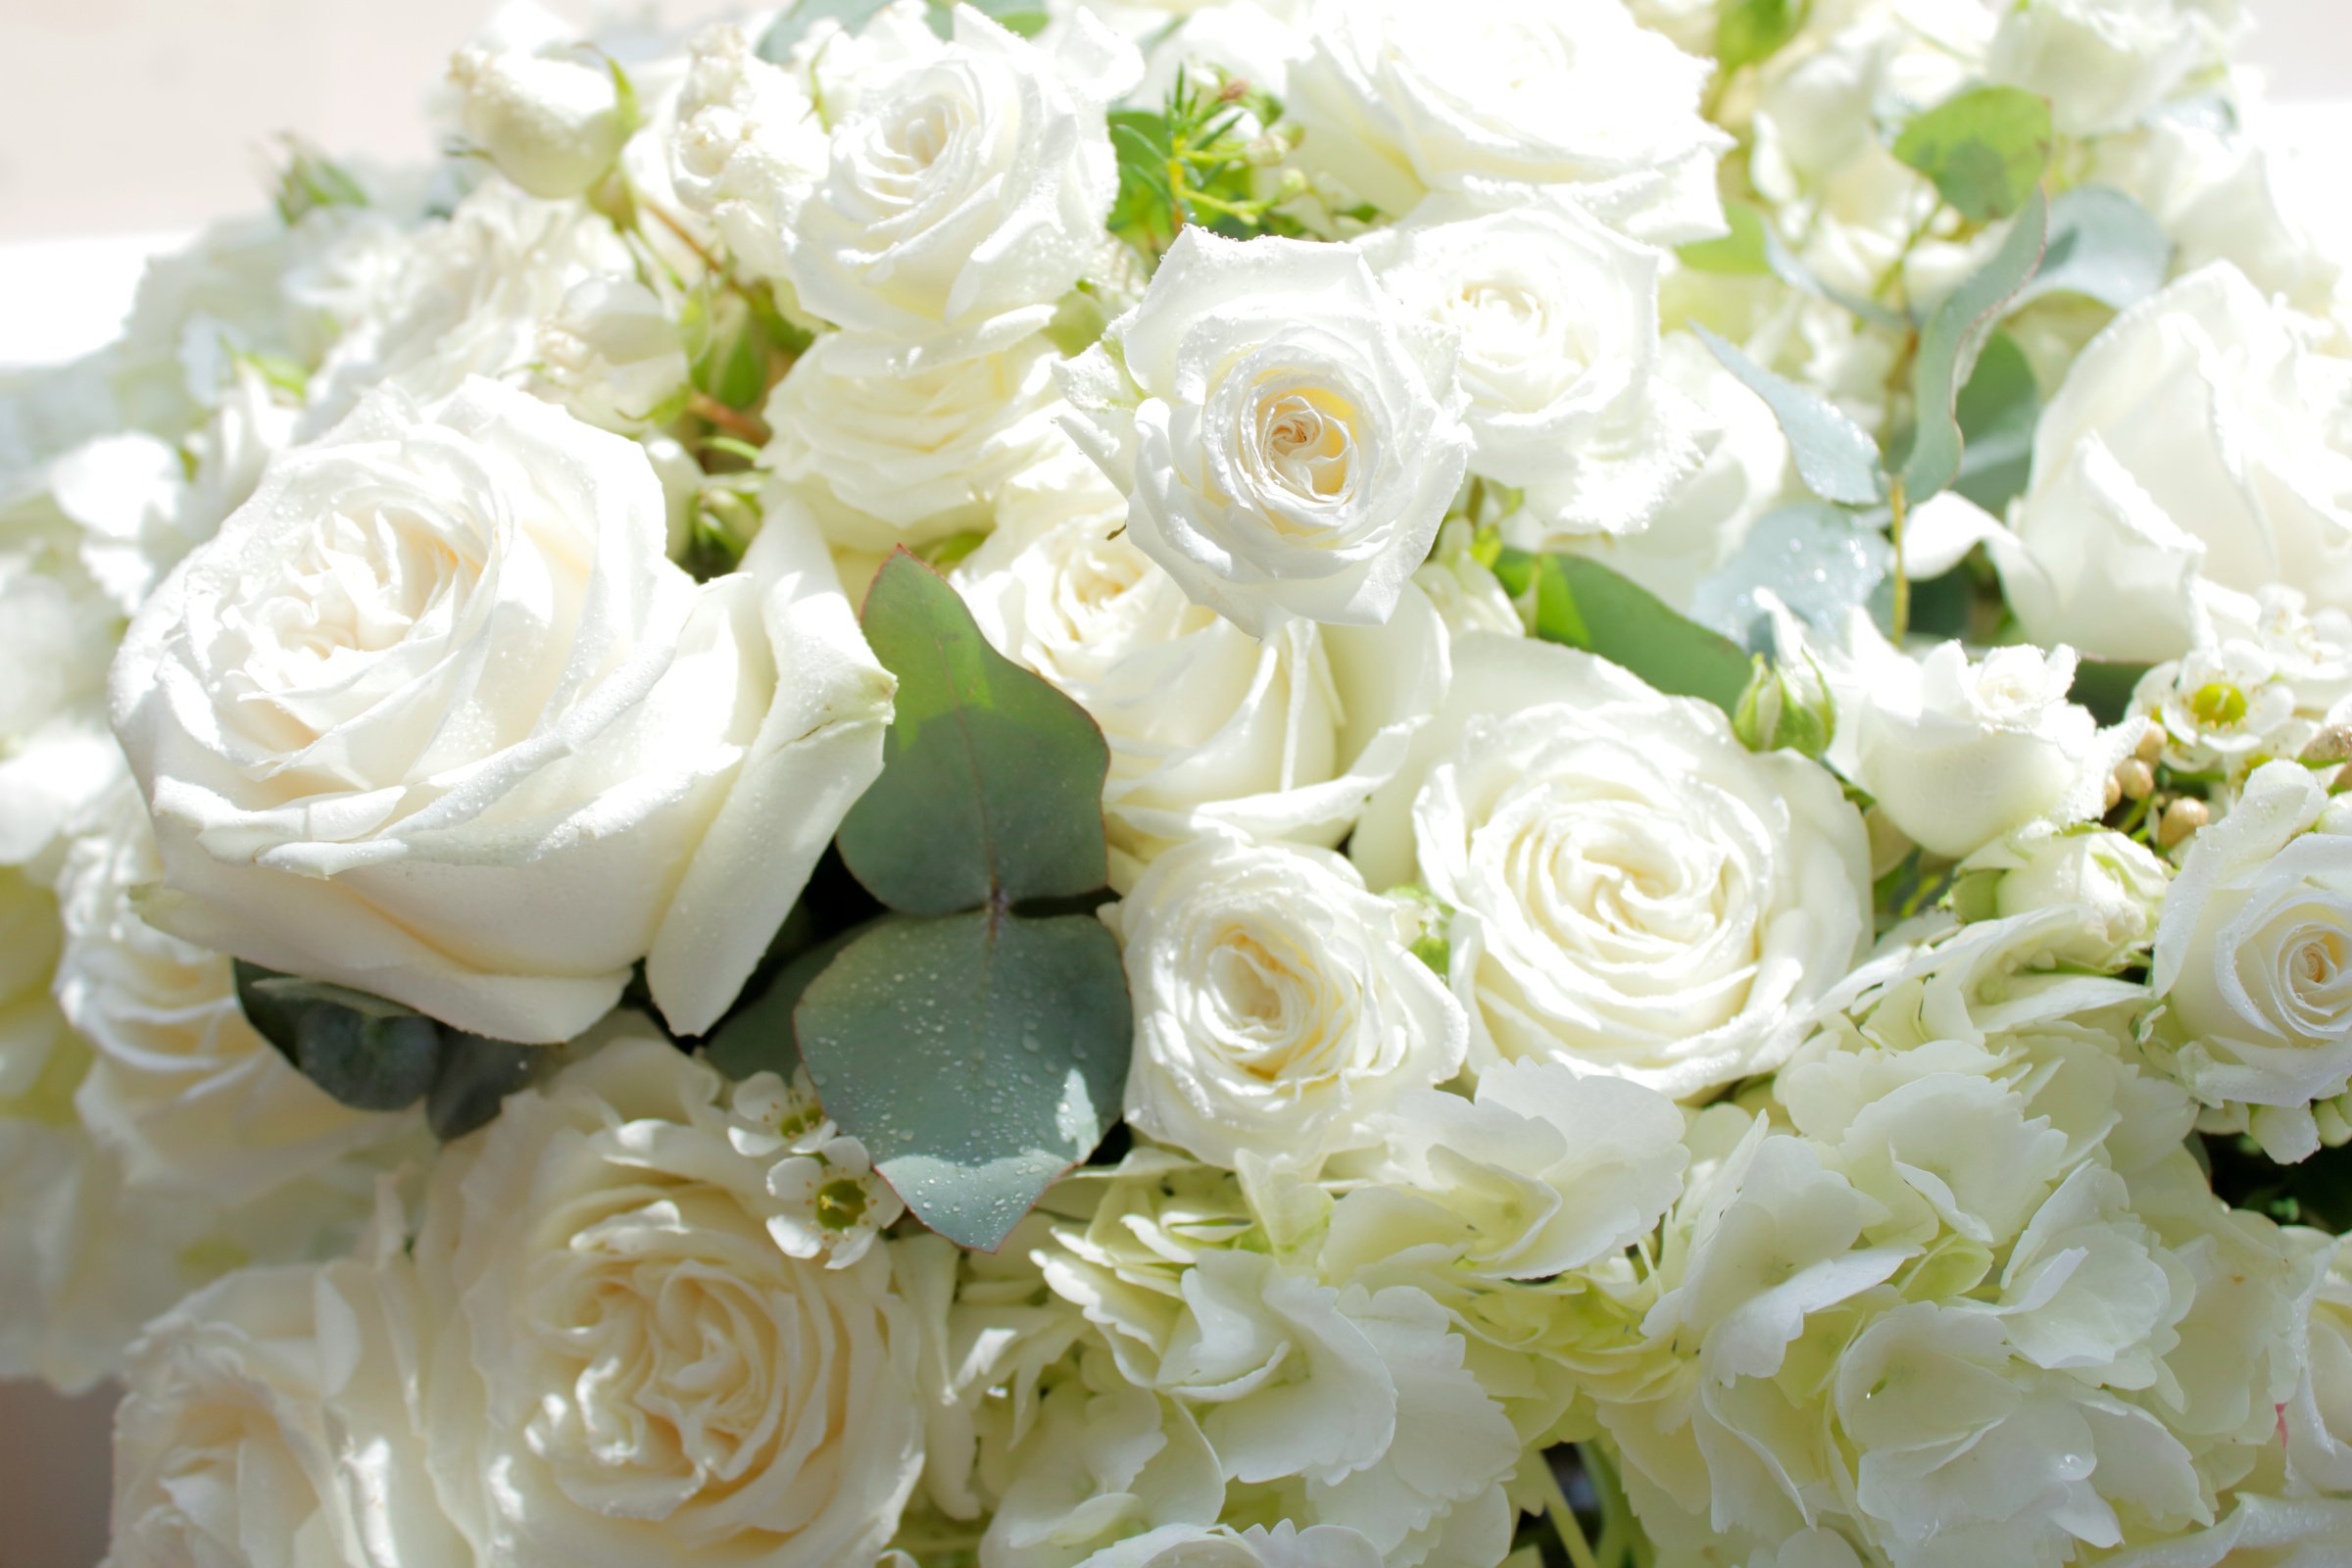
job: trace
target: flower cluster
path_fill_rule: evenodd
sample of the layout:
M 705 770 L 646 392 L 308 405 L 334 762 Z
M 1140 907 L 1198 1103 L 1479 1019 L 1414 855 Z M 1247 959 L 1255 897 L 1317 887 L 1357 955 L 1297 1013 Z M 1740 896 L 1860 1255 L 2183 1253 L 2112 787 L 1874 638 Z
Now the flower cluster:
M 114 1563 L 824 1568 L 2237 1568 L 2342 1561 L 2352 1507 L 2352 287 L 2239 74 L 2237 0 L 805 0 L 758 23 L 594 38 L 514 12 L 455 58 L 441 100 L 453 155 L 417 173 L 354 172 L 294 142 L 271 217 L 223 224 L 150 271 L 121 342 L 0 393 L 0 1371 L 76 1388 L 119 1377 Z

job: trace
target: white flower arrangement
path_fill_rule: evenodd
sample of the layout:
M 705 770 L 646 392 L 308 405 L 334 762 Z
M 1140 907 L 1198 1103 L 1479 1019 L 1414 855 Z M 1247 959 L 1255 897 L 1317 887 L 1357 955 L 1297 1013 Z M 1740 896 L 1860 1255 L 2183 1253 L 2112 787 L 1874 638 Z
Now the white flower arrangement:
M 120 1377 L 113 1562 L 360 1568 L 2227 1568 L 2352 1562 L 2352 287 L 2249 133 L 2236 0 L 810 0 L 684 38 L 485 40 L 452 62 L 449 159 L 418 175 L 357 174 L 297 144 L 271 218 L 226 224 L 150 273 L 122 343 L 0 394 L 0 1370 L 76 1388 Z

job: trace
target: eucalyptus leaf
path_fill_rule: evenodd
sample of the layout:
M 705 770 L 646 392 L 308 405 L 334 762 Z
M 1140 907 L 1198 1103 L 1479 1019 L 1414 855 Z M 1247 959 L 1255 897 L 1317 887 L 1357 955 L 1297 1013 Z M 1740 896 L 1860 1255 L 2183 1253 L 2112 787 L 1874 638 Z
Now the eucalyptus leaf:
M 1852 506 L 1868 506 L 1885 496 L 1878 446 L 1859 424 L 1820 396 L 1755 364 L 1735 346 L 1706 327 L 1693 322 L 1693 329 L 1719 361 L 1768 405 L 1789 442 L 1800 476 L 1809 489 L 1822 499 Z
M 876 656 L 901 682 L 882 773 L 847 815 L 837 837 L 842 856 L 857 878 L 887 906 L 906 913 L 935 914 L 1027 900 L 1081 897 L 1104 885 L 1108 865 L 1099 801 L 1108 766 L 1108 746 L 1082 707 L 991 648 L 953 586 L 903 549 L 887 561 L 868 591 L 862 625 Z
M 1942 302 L 1922 332 L 1913 367 L 1913 389 L 1917 429 L 1902 474 L 1908 501 L 1914 506 L 1948 487 L 1960 472 L 1965 438 L 1957 417 L 1957 396 L 1973 375 L 1980 352 L 2008 307 L 2038 269 L 2046 242 L 2049 207 L 2037 189 L 1995 254 Z
M 1896 159 L 1930 177 L 1942 199 L 1972 223 L 1991 222 L 2019 211 L 2046 172 L 2054 143 L 2050 108 L 2044 99 L 2021 88 L 1995 85 L 1967 89 L 1905 122 L 1892 147 Z
M 1812 627 L 1841 638 L 1847 611 L 1867 604 L 1892 571 L 1893 552 L 1886 539 L 1834 506 L 1799 502 L 1760 517 L 1725 565 L 1700 584 L 1692 600 L 1695 618 L 1754 653 L 1769 653 L 1775 645 L 1771 616 L 1759 597 L 1767 590 Z
M 1535 634 L 1545 640 L 1592 652 L 1622 665 L 1664 694 L 1701 698 L 1731 712 L 1737 709 L 1751 676 L 1749 656 L 1729 639 L 1681 615 L 1645 589 L 1593 559 L 1570 555 L 1546 555 L 1535 566 Z
M 839 23 L 846 31 L 856 34 L 888 5 L 891 0 L 792 0 L 760 38 L 756 53 L 770 64 L 787 65 L 795 48 L 820 22 L 829 20 Z
M 1809 9 L 1808 0 L 1722 0 L 1718 14 L 1714 53 L 1725 73 L 1766 60 L 1792 39 L 1802 27 Z
M 842 951 L 876 922 L 869 922 L 838 933 L 792 957 L 757 997 L 731 1012 L 703 1048 L 706 1060 L 729 1077 L 739 1081 L 761 1071 L 771 1071 L 789 1080 L 801 1061 L 792 1019 L 803 994 Z
M 1913 323 L 1905 314 L 1874 300 L 1831 286 L 1819 277 L 1781 238 L 1777 231 L 1767 222 L 1763 238 L 1765 258 L 1770 270 L 1792 288 L 1842 308 L 1866 322 L 1891 330 L 1908 331 Z
M 1035 918 L 975 909 L 945 917 L 889 917 L 857 937 L 805 992 L 795 1014 L 795 1033 L 828 1116 L 867 1148 L 880 1171 L 922 1222 L 964 1247 L 993 1251 L 1053 1181 L 1091 1152 L 1118 1117 L 1132 1038 L 1132 1020 L 1116 940 L 1089 914 Z
M 517 1045 L 446 1028 L 442 1029 L 442 1052 L 436 1076 L 425 1097 L 426 1120 L 436 1138 L 447 1141 L 461 1137 L 494 1120 L 505 1097 L 528 1085 L 556 1054 L 547 1048 Z
M 1963 438 L 1960 468 L 1951 488 L 1996 516 L 2025 489 L 2031 474 L 2033 443 L 2043 401 L 2029 359 L 2011 336 L 1996 331 L 1987 341 L 1956 402 L 1955 414 Z
M 2127 309 L 2161 289 L 2169 276 L 2174 246 L 2154 218 L 2132 197 L 2111 187 L 2083 184 L 2061 193 L 2051 202 L 2047 250 L 2040 267 L 2011 304 L 2012 311 L 2044 296 L 2065 293 L 2082 295 L 2116 310 Z

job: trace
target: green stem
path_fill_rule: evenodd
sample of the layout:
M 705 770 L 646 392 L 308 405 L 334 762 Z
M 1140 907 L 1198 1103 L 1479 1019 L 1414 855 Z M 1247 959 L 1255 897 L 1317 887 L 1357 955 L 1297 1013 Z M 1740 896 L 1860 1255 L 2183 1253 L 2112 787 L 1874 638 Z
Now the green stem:
M 1905 558 L 1905 528 L 1907 517 L 1907 501 L 1903 479 L 1898 474 L 1890 481 L 1889 492 L 1890 516 L 1889 535 L 1893 556 L 1891 641 L 1899 648 L 1906 634 L 1910 613 L 1910 587 Z
M 1546 1492 L 1545 1512 L 1574 1568 L 1597 1568 L 1595 1557 L 1547 1459 L 1540 1455 Z

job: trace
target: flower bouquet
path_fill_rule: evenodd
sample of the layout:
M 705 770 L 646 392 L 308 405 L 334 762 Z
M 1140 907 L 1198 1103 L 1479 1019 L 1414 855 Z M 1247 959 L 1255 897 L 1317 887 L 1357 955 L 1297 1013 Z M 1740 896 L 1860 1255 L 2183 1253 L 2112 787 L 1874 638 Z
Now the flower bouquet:
M 119 1376 L 113 1564 L 416 1568 L 1497 1568 L 2352 1563 L 2352 293 L 2231 62 L 2235 0 L 808 1 L 679 41 L 502 12 L 440 89 L 449 155 L 424 171 L 358 171 L 289 142 L 271 216 L 219 226 L 149 273 L 121 343 L 4 389 L 0 719 L 0 1365 L 73 1389 Z

